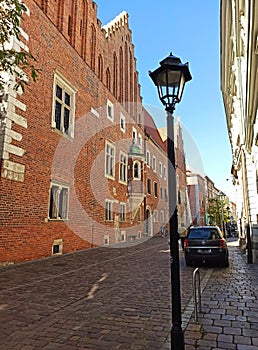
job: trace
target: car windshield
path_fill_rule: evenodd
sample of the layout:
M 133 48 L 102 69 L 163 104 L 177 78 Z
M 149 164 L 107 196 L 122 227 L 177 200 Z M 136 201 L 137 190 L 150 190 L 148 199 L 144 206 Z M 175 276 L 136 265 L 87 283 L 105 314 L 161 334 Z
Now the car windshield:
M 188 239 L 194 239 L 209 240 L 213 240 L 220 239 L 220 237 L 219 233 L 216 229 L 212 228 L 194 229 L 194 228 L 190 230 L 188 237 Z

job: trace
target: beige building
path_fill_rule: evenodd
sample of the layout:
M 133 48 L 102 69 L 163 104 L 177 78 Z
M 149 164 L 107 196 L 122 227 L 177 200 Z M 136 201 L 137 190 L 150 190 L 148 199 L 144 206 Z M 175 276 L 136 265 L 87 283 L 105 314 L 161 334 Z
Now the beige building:
M 225 108 L 229 137 L 232 149 L 232 167 L 233 183 L 235 184 L 238 195 L 237 206 L 238 204 L 238 222 L 241 238 L 240 242 L 243 249 L 247 243 L 248 261 L 258 262 L 258 143 L 258 126 L 257 115 L 258 93 L 258 39 L 257 35 L 258 31 L 258 0 L 221 0 L 221 87 Z

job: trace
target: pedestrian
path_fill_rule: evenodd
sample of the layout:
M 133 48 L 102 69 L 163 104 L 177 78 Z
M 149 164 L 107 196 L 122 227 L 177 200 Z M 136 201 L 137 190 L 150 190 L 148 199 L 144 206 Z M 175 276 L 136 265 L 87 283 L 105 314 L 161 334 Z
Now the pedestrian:
M 187 228 L 185 227 L 181 227 L 178 231 L 181 243 L 182 250 L 184 251 L 184 242 L 186 238 L 187 232 Z
M 160 229 L 161 229 L 161 233 L 163 238 L 165 238 L 166 234 L 165 225 L 163 224 Z

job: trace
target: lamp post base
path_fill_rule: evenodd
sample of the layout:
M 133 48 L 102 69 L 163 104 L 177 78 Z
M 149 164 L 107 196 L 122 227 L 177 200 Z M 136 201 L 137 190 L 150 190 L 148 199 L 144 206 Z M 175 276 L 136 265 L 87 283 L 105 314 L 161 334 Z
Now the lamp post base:
M 177 330 L 173 328 L 171 330 L 171 350 L 183 350 L 185 349 L 184 342 L 184 334 L 182 330 Z

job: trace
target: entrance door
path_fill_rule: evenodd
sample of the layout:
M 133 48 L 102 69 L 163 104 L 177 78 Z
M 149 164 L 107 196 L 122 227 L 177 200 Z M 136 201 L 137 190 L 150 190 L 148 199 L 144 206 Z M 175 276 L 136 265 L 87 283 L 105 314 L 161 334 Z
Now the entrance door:
M 145 229 L 145 231 L 147 236 L 152 236 L 152 230 L 153 232 L 152 223 L 152 216 L 151 212 L 149 208 L 147 208 L 146 211 Z

